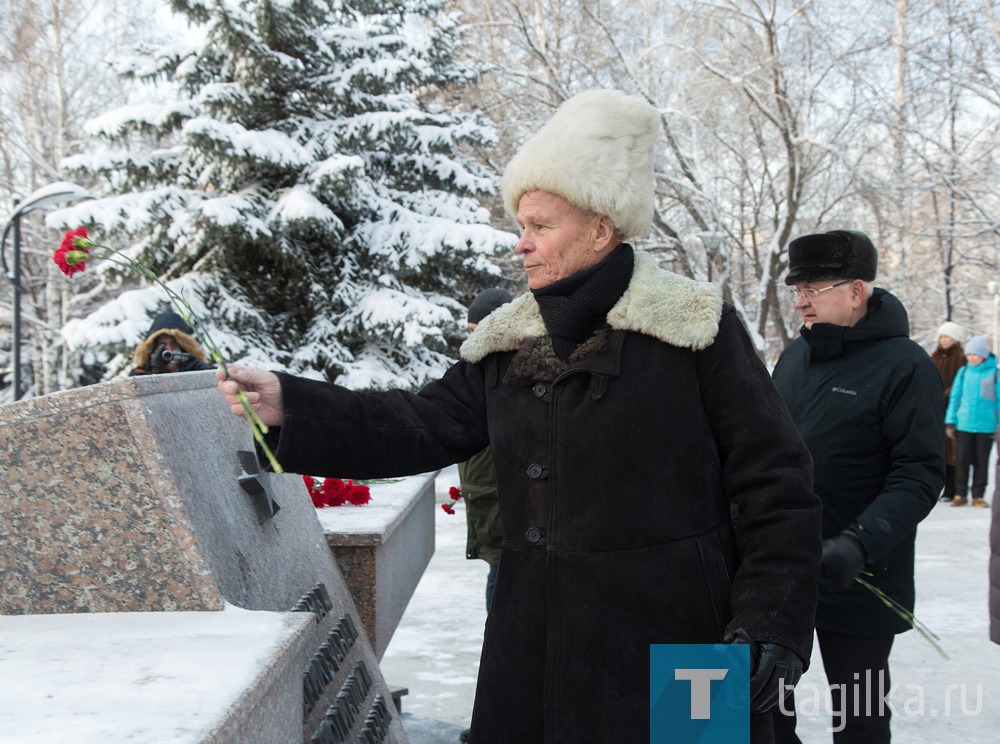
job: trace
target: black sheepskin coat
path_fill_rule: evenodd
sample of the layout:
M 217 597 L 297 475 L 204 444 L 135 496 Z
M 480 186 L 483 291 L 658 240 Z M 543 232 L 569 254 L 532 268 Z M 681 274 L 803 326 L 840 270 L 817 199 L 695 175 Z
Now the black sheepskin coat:
M 649 645 L 655 643 L 716 643 L 728 629 L 742 628 L 755 640 L 780 643 L 809 660 L 816 600 L 816 579 L 820 548 L 820 505 L 811 488 L 811 458 L 733 309 L 723 305 L 717 288 L 659 270 L 651 257 L 638 251 L 630 286 L 607 316 L 607 325 L 563 363 L 554 354 L 535 299 L 527 293 L 488 316 L 462 347 L 463 360 L 416 394 L 404 392 L 357 393 L 329 384 L 283 376 L 284 426 L 272 435 L 279 459 L 290 472 L 361 478 L 421 473 L 464 460 L 490 444 L 495 456 L 504 540 L 491 613 L 487 622 L 470 739 L 477 744 L 581 743 L 649 741 Z M 766 741 L 769 721 L 752 723 L 754 741 Z

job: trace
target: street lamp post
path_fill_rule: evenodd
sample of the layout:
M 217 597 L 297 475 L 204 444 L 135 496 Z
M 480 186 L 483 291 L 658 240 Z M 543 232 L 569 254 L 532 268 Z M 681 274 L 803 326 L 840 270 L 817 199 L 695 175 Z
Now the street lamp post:
M 70 182 L 56 182 L 43 187 L 33 192 L 23 200 L 13 199 L 13 211 L 4 229 L 0 243 L 0 260 L 5 274 L 13 289 L 12 332 L 13 401 L 19 400 L 21 395 L 20 376 L 21 359 L 20 350 L 20 334 L 21 330 L 20 313 L 20 298 L 24 288 L 21 283 L 20 248 L 20 217 L 31 211 L 59 204 L 71 203 L 92 197 L 84 188 Z M 6 258 L 6 242 L 8 233 L 12 234 L 12 259 L 13 267 L 9 269 Z

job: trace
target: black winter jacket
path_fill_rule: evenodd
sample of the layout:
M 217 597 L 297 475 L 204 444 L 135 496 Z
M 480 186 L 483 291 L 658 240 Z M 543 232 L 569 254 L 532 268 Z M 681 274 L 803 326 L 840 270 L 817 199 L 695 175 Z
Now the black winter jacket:
M 871 577 L 864 577 L 912 612 L 914 605 L 914 549 L 917 525 L 932 509 L 944 483 L 944 439 L 941 403 L 943 388 L 939 373 L 925 350 L 908 338 L 908 315 L 899 300 L 881 288 L 874 290 L 865 315 L 854 327 L 818 323 L 787 347 L 775 368 L 773 378 L 813 457 L 815 489 L 823 504 L 823 538 L 831 538 L 852 525 L 867 553 Z M 889 636 L 912 627 L 860 583 L 841 591 L 821 584 L 816 627 L 836 632 L 866 636 Z
M 782 644 L 809 660 L 820 544 L 820 507 L 811 489 L 810 457 L 732 307 L 724 307 L 717 288 L 661 271 L 650 256 L 637 252 L 631 284 L 607 317 L 607 325 L 563 362 L 554 353 L 534 297 L 527 293 L 492 313 L 463 344 L 463 360 L 419 392 L 356 393 L 334 385 L 283 376 L 284 425 L 277 433 L 277 458 L 291 471 L 373 477 L 428 471 L 469 457 L 490 443 L 496 464 L 504 539 L 492 608 L 488 617 L 470 739 L 478 744 L 566 744 L 649 741 L 649 644 L 654 643 L 716 643 L 728 629 L 743 628 L 754 639 Z

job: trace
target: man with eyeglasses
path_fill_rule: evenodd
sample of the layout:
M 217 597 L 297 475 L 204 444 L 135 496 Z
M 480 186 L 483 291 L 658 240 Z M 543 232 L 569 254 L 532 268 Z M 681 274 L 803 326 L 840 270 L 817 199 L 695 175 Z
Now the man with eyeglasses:
M 890 715 L 881 698 L 891 689 L 888 659 L 894 636 L 912 627 L 858 579 L 866 581 L 912 612 L 914 605 L 914 549 L 917 524 L 930 512 L 944 483 L 944 435 L 940 406 L 943 390 L 939 374 L 927 353 L 909 337 L 907 312 L 899 299 L 874 285 L 878 253 L 869 238 L 859 231 L 838 230 L 799 237 L 789 244 L 789 271 L 786 281 L 802 319 L 801 336 L 784 349 L 772 376 L 814 460 L 814 488 L 823 505 L 823 543 L 816 622 L 817 638 L 834 703 L 834 743 L 839 744 L 890 742 Z M 794 705 L 785 703 L 786 716 L 775 716 L 776 742 L 796 742 Z

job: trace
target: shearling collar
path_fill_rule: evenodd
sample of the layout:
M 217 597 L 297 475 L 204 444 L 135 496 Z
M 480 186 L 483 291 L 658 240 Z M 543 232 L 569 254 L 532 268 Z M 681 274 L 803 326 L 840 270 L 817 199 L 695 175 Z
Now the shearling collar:
M 607 323 L 612 329 L 631 331 L 653 337 L 665 343 L 698 351 L 707 348 L 715 338 L 722 309 L 721 292 L 717 286 L 692 280 L 660 269 L 651 254 L 636 250 L 633 274 L 627 290 L 607 315 Z M 461 357 L 476 364 L 491 353 L 517 350 L 526 339 L 546 336 L 547 332 L 535 298 L 528 292 L 495 311 L 482 321 L 461 347 Z

